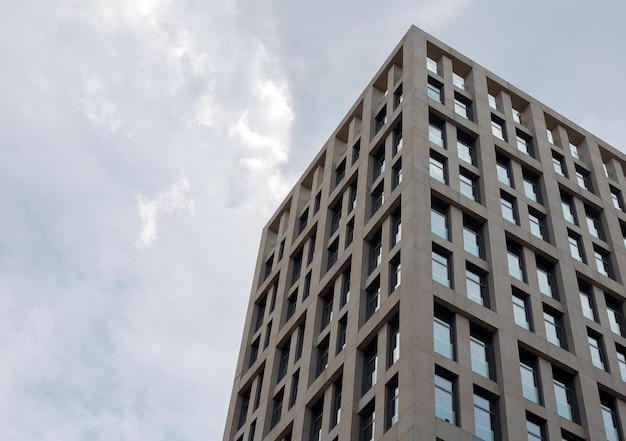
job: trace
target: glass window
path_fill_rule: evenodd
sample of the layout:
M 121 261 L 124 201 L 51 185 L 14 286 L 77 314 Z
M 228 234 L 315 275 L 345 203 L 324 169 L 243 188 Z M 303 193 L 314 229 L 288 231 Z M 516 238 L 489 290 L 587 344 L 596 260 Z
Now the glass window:
M 589 207 L 585 207 L 586 219 L 589 233 L 594 237 L 599 239 L 604 240 L 604 236 L 603 229 L 601 221 L 601 213 L 597 212 Z
M 388 346 L 388 366 L 392 365 L 398 361 L 400 353 L 400 337 L 399 320 L 397 314 L 389 321 L 388 326 L 389 343 Z
M 527 198 L 533 201 L 538 203 L 542 203 L 541 192 L 539 182 L 539 178 L 535 176 L 525 172 L 523 178 L 524 192 Z
M 606 304 L 610 327 L 613 333 L 623 336 L 624 334 L 624 323 L 622 311 L 622 304 L 616 300 L 610 297 L 605 296 L 605 300 Z
M 525 281 L 524 267 L 523 264 L 521 252 L 521 248 L 514 248 L 508 245 L 507 250 L 507 259 L 509 275 L 521 281 Z
M 401 282 L 401 260 L 399 254 L 391 260 L 390 265 L 390 292 L 394 291 L 400 286 Z
M 345 348 L 346 344 L 347 330 L 347 315 L 346 315 L 340 319 L 338 323 L 337 349 L 337 353 L 341 352 Z
M 339 253 L 339 245 L 338 238 L 333 241 L 333 242 L 328 249 L 328 258 L 327 267 L 329 270 L 336 261 L 337 261 Z
M 546 337 L 549 342 L 563 348 L 567 348 L 562 322 L 562 315 L 554 311 L 544 308 L 544 322 L 546 333 Z
M 465 82 L 465 78 L 457 73 L 453 72 L 453 84 L 460 89 L 464 90 L 466 89 Z
M 472 140 L 466 135 L 459 133 L 459 136 L 457 140 L 457 152 L 459 159 L 460 159 L 472 165 L 476 165 L 476 158 L 474 145 Z
M 528 303 L 528 296 L 518 292 L 514 291 L 512 295 L 514 316 L 515 323 L 519 326 L 527 330 L 531 330 L 530 311 Z
M 341 378 L 335 382 L 333 386 L 333 395 L 331 421 L 331 428 L 336 426 L 341 420 L 341 410 L 342 388 L 342 378 Z
M 518 150 L 532 157 L 534 156 L 534 153 L 531 138 L 521 132 L 517 131 L 516 136 L 516 141 Z
M 377 340 L 375 339 L 363 350 L 363 394 L 368 391 L 371 387 L 375 385 L 377 380 Z
M 272 429 L 280 420 L 282 411 L 283 401 L 284 389 L 280 389 L 282 390 L 273 398 L 273 406 L 271 424 Z
M 392 214 L 392 223 L 391 246 L 392 248 L 399 243 L 401 242 L 402 235 L 401 212 L 399 208 Z
M 474 407 L 475 429 L 475 433 L 477 437 L 485 441 L 493 441 L 498 439 L 497 428 L 497 410 L 496 401 L 485 397 L 481 394 L 474 392 Z
M 608 277 L 613 278 L 612 266 L 610 260 L 610 256 L 608 252 L 594 245 L 594 258 L 596 262 L 596 266 L 598 271 L 602 274 Z
M 455 387 L 454 382 L 451 378 L 435 373 L 435 416 L 452 424 L 456 424 L 456 408 Z
M 372 239 L 368 242 L 369 248 L 369 273 L 373 272 L 382 262 L 382 238 L 380 230 L 373 234 Z
M 504 126 L 504 122 L 498 118 L 492 115 L 491 125 L 492 129 L 492 134 L 496 137 L 502 140 L 506 141 L 506 134 Z
M 375 409 L 373 401 L 360 413 L 360 441 L 374 441 L 375 427 Z
M 579 150 L 578 152 L 578 147 L 570 142 L 569 145 L 570 152 L 573 158 L 574 157 L 576 159 L 580 159 Z
M 454 360 L 455 358 L 454 332 L 453 323 L 454 316 L 449 312 L 436 307 L 435 309 L 434 322 L 434 348 L 436 352 L 445 357 Z
M 334 293 L 332 288 L 326 295 L 322 297 L 322 308 L 321 327 L 322 331 L 332 320 L 333 312 L 333 301 Z
M 557 413 L 562 417 L 574 422 L 579 422 L 576 404 L 576 398 L 573 379 L 571 376 L 553 367 L 553 383 L 557 406 Z
M 428 97 L 440 103 L 443 103 L 443 95 L 442 90 L 443 86 L 440 83 L 429 77 L 428 80 L 427 91 Z
M 431 118 L 429 125 L 429 140 L 434 144 L 440 147 L 445 148 L 444 135 L 444 126 L 443 122 Z
M 488 103 L 490 107 L 497 110 L 497 108 L 496 97 L 490 93 L 488 95 Z
M 582 243 L 581 238 L 574 233 L 569 230 L 568 239 L 570 249 L 570 253 L 573 258 L 581 262 L 585 262 L 583 247 Z
M 372 283 L 366 290 L 366 320 L 370 318 L 380 307 L 380 282 L 378 277 Z
M 501 205 L 502 215 L 504 219 L 512 223 L 517 224 L 517 211 L 516 207 L 515 198 L 507 194 L 508 193 L 501 192 L 500 205 Z
M 539 387 L 540 383 L 538 380 L 537 363 L 536 358 L 532 358 L 531 356 L 524 354 L 520 354 L 520 370 L 523 396 L 534 403 L 541 404 L 541 396 Z
M 510 162 L 507 158 L 499 157 L 497 159 L 497 173 L 498 179 L 501 183 L 510 187 L 512 186 L 511 174 L 510 169 Z
M 278 380 L 282 379 L 285 375 L 287 371 L 289 363 L 290 350 L 290 346 L 291 340 L 288 340 L 279 350 L 279 366 L 277 374 L 277 378 Z
M 250 401 L 250 391 L 249 389 L 243 393 L 241 393 L 239 398 L 240 402 L 239 407 L 240 409 L 238 422 L 237 427 L 239 429 L 245 424 L 247 417 Z
M 457 114 L 467 119 L 472 120 L 472 102 L 463 96 L 459 94 L 455 93 L 454 103 L 455 111 Z
M 447 207 L 437 205 L 433 204 L 431 208 L 431 232 L 447 240 L 449 239 L 448 220 L 448 211 Z
M 426 65 L 428 70 L 436 74 L 438 73 L 437 61 L 429 57 L 427 57 L 427 63 Z
M 393 99 L 393 103 L 394 111 L 403 101 L 403 87 L 401 83 L 396 89 L 394 92 Z
M 529 419 L 527 418 L 526 422 L 526 426 L 528 441 L 543 441 L 546 439 L 544 433 L 543 424 L 539 423 L 538 420 Z
M 337 167 L 335 171 L 335 185 L 338 185 L 345 176 L 346 168 L 346 162 L 345 157 L 344 159 Z
M 392 379 L 386 386 L 386 429 L 388 429 L 392 426 L 398 422 L 399 412 L 399 391 L 398 378 L 396 374 Z
M 547 296 L 559 300 L 558 289 L 555 278 L 553 264 L 539 257 L 536 260 L 538 284 L 540 292 Z
M 621 191 L 618 190 L 611 186 L 610 187 L 611 195 L 613 206 L 617 209 L 621 211 L 624 211 L 623 199 L 622 198 Z
M 310 439 L 313 441 L 322 441 L 322 433 L 323 405 L 323 401 L 321 400 L 311 408 L 311 432 Z
M 384 204 L 384 182 L 382 182 L 372 191 L 371 195 L 372 215 Z
M 550 241 L 547 232 L 546 220 L 545 215 L 529 207 L 529 221 L 530 231 L 534 236 L 546 241 Z
M 562 207 L 563 215 L 565 220 L 573 224 L 578 225 L 576 218 L 573 204 L 573 200 L 570 196 L 562 195 L 561 203 Z
M 372 179 L 373 181 L 385 171 L 385 148 L 384 143 L 372 156 L 373 171 L 373 175 Z
M 514 108 L 512 108 L 512 116 L 514 121 L 519 124 L 523 124 L 522 117 L 522 112 Z
M 432 276 L 433 280 L 443 285 L 451 288 L 451 279 L 450 262 L 449 255 L 445 255 L 443 252 L 433 249 L 432 254 Z
M 493 379 L 494 370 L 492 367 L 492 363 L 491 336 L 486 332 L 484 330 L 473 327 L 470 334 L 470 341 L 471 363 L 472 371 L 487 378 Z
M 328 364 L 329 350 L 329 340 L 328 335 L 317 347 L 317 368 L 316 372 L 318 376 L 325 370 Z
M 601 399 L 601 408 L 605 432 L 608 441 L 621 441 L 622 437 L 620 432 L 615 403 L 615 399 L 602 394 Z
M 468 264 L 466 271 L 466 283 L 467 295 L 469 299 L 477 303 L 486 307 L 489 307 L 488 294 L 486 283 L 486 278 L 481 271 Z
M 433 152 L 431 152 L 429 163 L 430 177 L 442 183 L 447 184 L 447 178 L 446 161 L 445 157 L 438 155 Z
M 626 351 L 623 347 L 616 346 L 616 353 L 619 366 L 620 374 L 622 381 L 626 381 Z
M 479 189 L 478 177 L 462 169 L 461 168 L 459 177 L 460 187 L 460 193 L 466 197 L 477 202 L 481 201 L 480 200 Z
M 562 176 L 567 177 L 567 173 L 565 164 L 564 159 L 562 156 L 554 152 L 552 154 L 553 163 L 553 167 L 556 173 Z
M 576 175 L 576 179 L 579 186 L 593 193 L 593 186 L 591 178 L 591 173 L 581 167 L 577 166 L 575 167 Z
M 403 145 L 402 126 L 400 122 L 399 124 L 397 124 L 393 131 L 393 141 L 392 139 L 393 145 L 393 155 L 395 155 L 402 150 Z
M 598 368 L 603 370 L 607 370 L 606 368 L 604 351 L 601 336 L 592 332 L 588 330 L 588 340 L 592 362 L 593 365 Z
M 554 144 L 554 141 L 552 131 L 549 129 L 547 129 L 547 137 L 550 144 Z
M 590 288 L 586 286 L 582 286 L 579 282 L 579 294 L 583 315 L 588 319 L 593 321 L 597 321 L 597 318 L 595 310 L 595 305 L 592 297 L 592 293 Z
M 464 222 L 463 230 L 464 250 L 469 253 L 477 257 L 483 257 L 482 245 L 481 228 L 473 222 L 469 221 Z
M 378 133 L 387 121 L 387 109 L 386 104 L 379 112 L 375 117 L 375 122 L 374 133 Z
M 392 189 L 395 189 L 402 181 L 402 162 L 400 158 L 393 166 L 392 169 Z

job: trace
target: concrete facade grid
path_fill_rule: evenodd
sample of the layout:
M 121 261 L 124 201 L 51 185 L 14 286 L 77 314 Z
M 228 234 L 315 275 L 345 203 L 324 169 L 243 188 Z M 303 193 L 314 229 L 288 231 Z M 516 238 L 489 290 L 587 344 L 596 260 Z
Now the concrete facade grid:
M 419 29 L 412 27 L 383 65 L 264 229 L 224 436 L 224 441 L 287 440 L 527 440 L 527 421 L 539 428 L 544 440 L 624 440 L 626 415 L 626 367 L 623 310 L 626 263 L 626 218 L 621 192 L 625 183 L 626 157 L 588 132 Z M 435 376 L 452 383 L 452 421 L 437 410 Z M 434 321 L 436 314 L 450 328 L 452 353 L 448 356 L 435 346 Z M 533 367 L 537 399 L 525 397 L 519 361 L 524 360 Z M 528 325 L 521 323 L 513 308 L 513 293 L 525 304 Z M 602 408 L 613 412 L 618 438 L 607 432 Z M 561 391 L 570 393 L 573 416 L 565 418 Z M 431 157 L 445 165 L 443 176 L 431 173 Z M 446 225 L 431 222 L 432 207 L 445 215 Z M 586 294 L 590 305 L 581 304 L 581 290 Z M 391 402 L 397 388 L 399 402 Z M 440 90 L 429 94 L 429 84 Z

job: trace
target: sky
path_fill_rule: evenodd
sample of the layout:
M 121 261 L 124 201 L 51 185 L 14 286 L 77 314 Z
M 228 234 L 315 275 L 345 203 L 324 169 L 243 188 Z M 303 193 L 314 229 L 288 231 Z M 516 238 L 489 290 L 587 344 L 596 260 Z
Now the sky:
M 0 439 L 7 441 L 142 440 L 214 441 L 222 437 L 262 227 L 412 23 L 417 25 L 617 148 L 626 148 L 625 73 L 626 1 L 534 0 L 420 0 L 299 2 L 283 0 L 0 0 Z

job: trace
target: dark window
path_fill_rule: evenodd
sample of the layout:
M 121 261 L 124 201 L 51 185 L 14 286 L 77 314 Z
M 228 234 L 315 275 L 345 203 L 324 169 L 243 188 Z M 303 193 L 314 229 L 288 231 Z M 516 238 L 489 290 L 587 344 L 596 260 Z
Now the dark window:
M 378 361 L 377 346 L 377 339 L 372 340 L 363 351 L 363 386 L 362 393 L 365 394 L 370 388 L 376 384 L 377 378 L 377 365 Z

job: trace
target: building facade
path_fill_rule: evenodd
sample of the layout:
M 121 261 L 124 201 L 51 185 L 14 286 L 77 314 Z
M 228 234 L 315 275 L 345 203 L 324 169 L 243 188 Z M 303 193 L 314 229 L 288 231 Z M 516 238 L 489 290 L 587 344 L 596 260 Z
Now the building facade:
M 419 29 L 412 26 L 264 228 L 224 437 L 228 441 L 509 440 L 624 441 L 626 414 L 626 325 L 623 318 L 626 268 L 626 215 L 622 189 L 626 189 L 626 156 L 536 100 Z

